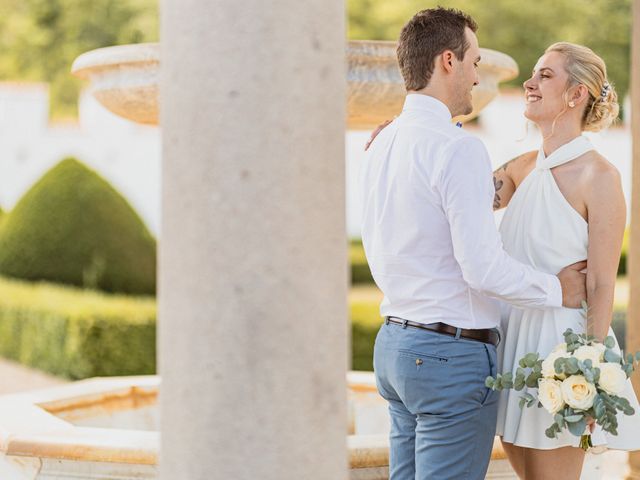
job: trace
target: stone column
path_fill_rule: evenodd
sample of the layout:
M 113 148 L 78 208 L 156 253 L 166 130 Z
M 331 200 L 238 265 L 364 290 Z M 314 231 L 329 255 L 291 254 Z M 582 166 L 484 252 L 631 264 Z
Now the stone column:
M 631 124 L 632 142 L 632 184 L 631 227 L 628 258 L 628 271 L 630 290 L 627 320 L 626 348 L 628 352 L 640 351 L 640 0 L 633 0 L 632 21 L 631 70 L 631 106 L 632 120 Z M 631 470 L 628 480 L 640 480 L 640 452 L 631 452 L 629 459 Z M 640 374 L 636 372 L 632 378 L 636 395 L 640 396 Z
M 347 307 L 347 241 L 345 223 L 344 135 L 345 131 L 345 8 L 341 0 L 244 0 L 161 0 L 161 122 L 163 141 L 162 223 L 159 262 L 159 364 L 161 376 L 161 478 L 165 480 L 347 479 L 346 431 Z

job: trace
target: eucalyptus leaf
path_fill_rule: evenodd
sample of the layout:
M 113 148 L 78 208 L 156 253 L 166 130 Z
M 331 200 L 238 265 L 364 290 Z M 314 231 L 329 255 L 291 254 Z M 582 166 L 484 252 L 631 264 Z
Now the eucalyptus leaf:
M 604 356 L 605 361 L 611 363 L 619 363 L 621 362 L 621 358 L 617 353 L 610 349 L 606 349 Z
M 580 421 L 576 422 L 568 423 L 568 428 L 571 433 L 576 436 L 581 436 L 584 434 L 586 427 L 587 423 L 585 418 L 582 418 Z
M 554 421 L 555 423 L 560 429 L 564 426 L 565 422 L 565 418 L 562 414 L 558 413 L 557 412 L 554 416 Z
M 615 347 L 615 341 L 614 337 L 610 336 L 607 336 L 604 340 L 604 344 L 607 348 L 611 349 Z
M 585 379 L 589 382 L 593 384 L 595 384 L 595 379 L 594 375 L 593 370 L 588 369 L 584 371 L 584 373 Z
M 570 374 L 576 374 L 580 370 L 578 364 L 578 359 L 574 357 L 570 357 L 566 362 L 566 372 Z
M 574 423 L 579 421 L 583 419 L 584 417 L 585 416 L 578 414 L 574 414 L 576 415 L 572 415 L 565 417 L 564 416 L 564 420 L 569 423 Z
M 536 353 L 529 353 L 524 356 L 525 365 L 529 368 L 533 368 L 535 364 L 539 357 L 540 356 Z

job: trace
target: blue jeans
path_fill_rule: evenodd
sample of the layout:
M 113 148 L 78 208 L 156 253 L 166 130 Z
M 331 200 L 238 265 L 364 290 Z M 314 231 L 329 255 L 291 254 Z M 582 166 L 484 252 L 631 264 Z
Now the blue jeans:
M 498 394 L 484 386 L 485 378 L 489 375 L 496 376 L 496 348 L 492 345 L 415 328 L 389 323 L 382 326 L 377 336 L 374 351 L 374 367 L 379 393 L 388 401 L 391 421 L 390 442 L 390 480 L 484 480 L 489 463 L 496 427 Z

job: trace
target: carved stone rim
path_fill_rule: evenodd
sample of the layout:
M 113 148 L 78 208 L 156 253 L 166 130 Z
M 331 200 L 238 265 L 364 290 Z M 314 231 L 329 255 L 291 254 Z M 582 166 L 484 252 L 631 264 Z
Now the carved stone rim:
M 126 45 L 112 46 L 93 50 L 82 54 L 76 58 L 71 67 L 71 73 L 80 78 L 85 79 L 89 79 L 92 74 L 118 66 L 144 64 L 151 65 L 160 63 L 160 43 L 141 43 Z

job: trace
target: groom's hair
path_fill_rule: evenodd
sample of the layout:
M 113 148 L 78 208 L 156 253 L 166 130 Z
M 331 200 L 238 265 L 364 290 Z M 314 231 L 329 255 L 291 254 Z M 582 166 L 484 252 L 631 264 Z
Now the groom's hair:
M 462 60 L 469 46 L 465 36 L 465 28 L 469 28 L 475 33 L 478 27 L 476 23 L 470 16 L 459 10 L 439 7 L 418 12 L 402 29 L 397 49 L 397 55 L 400 68 L 405 84 L 406 89 L 416 91 L 426 87 L 433 73 L 436 57 L 446 50 L 451 50 L 458 60 Z

